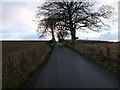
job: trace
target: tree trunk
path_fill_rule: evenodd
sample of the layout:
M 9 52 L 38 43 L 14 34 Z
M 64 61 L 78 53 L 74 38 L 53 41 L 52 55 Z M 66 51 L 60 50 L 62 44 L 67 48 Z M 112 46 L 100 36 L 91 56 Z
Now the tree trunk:
M 70 26 L 71 36 L 72 44 L 75 45 L 76 41 L 76 32 L 74 27 L 73 26 L 72 20 L 71 19 Z
M 74 28 L 72 28 L 71 33 L 72 44 L 75 45 L 76 41 L 76 35 L 75 37 L 76 33 Z
M 61 35 L 62 43 L 64 41 L 64 37 L 65 36 Z
M 76 34 L 75 29 L 73 24 L 72 17 L 70 13 L 70 10 L 68 10 L 69 12 L 69 16 L 70 24 L 70 28 L 71 36 L 72 44 L 75 45 L 76 38 L 75 35 Z
M 56 42 L 55 39 L 53 28 L 51 26 L 51 30 L 52 38 L 52 43 L 55 43 Z
M 72 43 L 74 46 L 76 41 L 76 37 L 75 34 L 76 36 L 75 28 L 73 24 L 71 12 L 72 11 L 68 8 L 69 19 L 70 23 L 70 29 L 71 35 Z

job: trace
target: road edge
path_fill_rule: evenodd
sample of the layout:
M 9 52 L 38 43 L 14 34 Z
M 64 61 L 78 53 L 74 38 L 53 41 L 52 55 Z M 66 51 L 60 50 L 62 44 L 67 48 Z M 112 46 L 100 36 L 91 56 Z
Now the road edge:
M 42 72 L 45 67 L 47 64 L 52 53 L 54 49 L 54 45 L 55 46 L 54 44 L 51 48 L 51 49 L 46 56 L 41 64 L 38 65 L 35 70 L 34 70 L 30 73 L 29 73 L 27 77 L 28 77 L 28 78 L 21 88 L 31 88 L 32 87 L 34 83 L 31 83 L 37 79 L 37 74 L 38 72 Z

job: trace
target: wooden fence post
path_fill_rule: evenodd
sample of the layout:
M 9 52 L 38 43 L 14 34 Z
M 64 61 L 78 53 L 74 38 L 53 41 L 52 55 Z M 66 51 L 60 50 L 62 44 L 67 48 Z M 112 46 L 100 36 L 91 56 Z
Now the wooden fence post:
M 118 53 L 117 57 L 118 55 L 117 60 L 119 60 L 120 58 L 120 53 L 118 48 Z
M 96 49 L 97 54 L 99 55 L 99 46 L 97 46 Z
M 107 47 L 107 56 L 110 60 L 110 49 L 111 48 Z

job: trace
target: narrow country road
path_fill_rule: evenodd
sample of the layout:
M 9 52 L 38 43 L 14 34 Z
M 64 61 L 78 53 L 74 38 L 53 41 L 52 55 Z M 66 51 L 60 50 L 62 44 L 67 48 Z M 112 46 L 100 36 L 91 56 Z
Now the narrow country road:
M 118 88 L 118 77 L 115 76 L 111 73 L 103 68 L 102 68 L 96 64 L 95 64 L 88 60 L 84 57 L 75 52 L 68 48 L 63 45 L 62 46 L 62 47 L 57 44 L 56 44 L 52 53 L 47 63 L 42 70 L 38 70 L 37 74 L 35 77 L 35 79 L 33 79 L 28 83 L 26 87 L 33 88 Z

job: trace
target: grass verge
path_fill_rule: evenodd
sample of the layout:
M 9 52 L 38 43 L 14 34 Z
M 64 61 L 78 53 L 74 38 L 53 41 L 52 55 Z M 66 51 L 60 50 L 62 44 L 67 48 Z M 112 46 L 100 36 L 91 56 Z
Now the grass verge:
M 103 43 L 105 42 L 101 43 L 89 43 L 91 42 L 83 43 L 79 43 L 76 45 L 75 46 L 71 44 L 70 40 L 69 42 L 65 43 L 65 45 L 66 45 L 70 48 L 76 51 L 84 56 L 88 58 L 93 62 L 97 64 L 98 64 L 111 72 L 120 77 L 120 62 L 119 57 L 118 53 L 119 55 L 118 47 L 118 43 Z M 109 47 L 109 52 L 108 50 Z M 106 48 L 107 46 L 107 50 Z
M 2 88 L 18 88 L 22 87 L 24 83 L 25 83 L 28 78 L 28 75 L 36 69 L 38 65 L 42 64 L 42 63 L 44 60 L 46 56 L 51 50 L 48 44 L 48 42 L 3 42 L 4 45 L 3 50 L 3 71 L 2 84 Z

